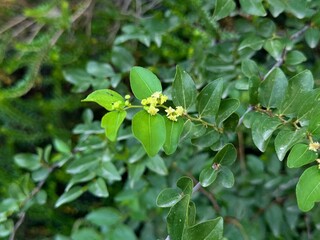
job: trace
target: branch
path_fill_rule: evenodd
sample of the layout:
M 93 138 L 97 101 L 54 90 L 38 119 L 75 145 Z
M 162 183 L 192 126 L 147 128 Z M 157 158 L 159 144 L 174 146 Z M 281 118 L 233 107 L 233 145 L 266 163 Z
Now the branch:
M 57 162 L 56 164 L 54 164 L 49 168 L 49 172 L 46 178 L 39 182 L 36 187 L 32 190 L 30 194 L 21 204 L 21 208 L 23 208 L 42 188 L 49 176 L 59 165 Z M 15 239 L 15 235 L 17 231 L 22 224 L 25 218 L 26 212 L 27 211 L 23 211 L 19 214 L 19 218 L 17 222 L 15 223 L 14 228 L 10 236 L 9 240 L 13 240 Z
M 283 62 L 284 63 L 287 53 L 287 48 L 285 47 L 282 52 L 281 55 L 280 59 L 275 63 L 263 78 L 262 81 L 266 79 L 273 70 L 278 67 L 282 66 Z M 301 29 L 297 32 L 290 36 L 290 40 L 295 40 L 299 38 L 302 34 L 310 28 L 310 24 L 309 24 L 307 25 L 306 25 Z

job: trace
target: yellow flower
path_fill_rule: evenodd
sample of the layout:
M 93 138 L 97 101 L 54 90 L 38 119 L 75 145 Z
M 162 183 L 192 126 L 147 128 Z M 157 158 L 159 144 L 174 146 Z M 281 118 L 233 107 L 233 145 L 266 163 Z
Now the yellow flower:
M 167 115 L 168 119 L 169 119 L 173 121 L 177 121 L 177 116 L 175 115 L 169 115 L 168 117 Z
M 161 104 L 165 103 L 168 99 L 169 98 L 165 95 L 161 95 L 160 98 L 159 103 L 160 101 L 160 105 Z
M 309 150 L 311 150 L 317 152 L 318 149 L 319 151 L 320 147 L 320 143 L 318 142 L 313 142 L 309 143 Z
M 148 110 L 147 110 L 150 115 L 156 115 L 159 110 L 159 109 L 154 107 L 154 106 L 151 105 Z
M 112 110 L 119 110 L 121 107 L 122 102 L 121 101 L 117 101 L 112 103 L 113 107 L 112 105 Z
M 151 95 L 151 97 L 156 99 L 161 98 L 159 97 L 163 94 L 159 91 L 155 92 Z
M 125 94 L 125 99 L 128 100 L 130 99 L 130 95 L 128 93 L 126 96 Z
M 175 113 L 176 111 L 177 116 L 182 116 L 184 112 L 184 108 L 181 106 L 177 106 L 179 107 L 176 107 Z
M 147 100 L 149 104 L 155 106 L 157 103 L 157 99 L 153 97 L 148 97 Z
M 142 99 L 141 104 L 144 106 L 148 104 L 148 100 L 146 99 Z
M 170 107 L 164 111 L 167 112 L 167 116 L 169 116 L 173 114 L 174 112 L 175 114 L 175 110 L 171 107 Z

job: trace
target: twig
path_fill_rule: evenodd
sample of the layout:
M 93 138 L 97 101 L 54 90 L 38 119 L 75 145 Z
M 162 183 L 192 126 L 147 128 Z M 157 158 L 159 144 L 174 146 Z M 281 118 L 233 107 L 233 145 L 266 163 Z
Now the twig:
M 49 171 L 47 177 L 38 183 L 36 187 L 32 190 L 30 194 L 21 204 L 21 208 L 27 204 L 42 188 L 49 176 L 58 166 L 59 168 L 59 164 L 53 164 L 49 169 Z M 25 218 L 26 213 L 27 212 L 23 211 L 19 214 L 19 218 L 17 222 L 15 223 L 14 228 L 10 236 L 9 240 L 14 240 L 16 232 L 22 224 Z
M 238 124 L 237 125 L 238 128 L 242 123 L 244 119 L 244 118 L 246 115 L 247 114 L 255 108 L 253 106 L 249 106 L 245 113 L 243 114 L 239 120 Z
M 282 66 L 283 62 L 284 63 L 287 53 L 287 49 L 285 46 L 281 54 L 281 56 L 277 61 L 271 68 L 263 78 L 262 81 L 266 79 L 273 70 L 278 67 Z M 306 31 L 310 28 L 310 24 L 306 25 L 301 29 L 297 32 L 290 36 L 290 40 L 296 40 L 298 38 Z
M 18 16 L 16 17 L 11 20 L 0 29 L 0 34 L 1 34 L 13 27 L 22 22 L 27 19 L 26 18 L 25 16 Z

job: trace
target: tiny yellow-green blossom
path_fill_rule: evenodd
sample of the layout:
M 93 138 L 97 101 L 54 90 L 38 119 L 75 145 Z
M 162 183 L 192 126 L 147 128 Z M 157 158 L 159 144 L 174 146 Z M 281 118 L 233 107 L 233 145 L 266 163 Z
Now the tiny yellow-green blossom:
M 149 104 L 154 106 L 157 105 L 157 98 L 152 97 L 148 97 L 147 99 L 148 103 Z
M 176 111 L 171 107 L 170 107 L 164 111 L 167 113 L 167 116 L 173 115 L 172 114 Z
M 309 150 L 311 150 L 317 152 L 320 148 L 320 143 L 318 142 L 313 142 L 309 143 Z
M 115 101 L 117 102 L 113 102 L 112 110 L 119 110 L 121 107 L 122 102 L 120 101 Z
M 162 93 L 159 91 L 155 92 L 150 96 L 153 98 L 157 99 L 161 97 Z
M 144 106 L 148 104 L 148 100 L 146 99 L 142 99 L 141 104 Z
M 182 116 L 184 113 L 184 108 L 181 106 L 177 106 L 179 107 L 176 107 L 175 113 L 176 111 L 177 116 Z
M 165 103 L 168 99 L 169 98 L 165 95 L 161 95 L 160 98 L 159 103 L 160 101 L 160 105 L 161 104 Z
M 169 119 L 173 121 L 177 121 L 177 115 L 169 115 L 168 117 L 167 115 L 168 119 Z
M 154 107 L 154 106 L 151 105 L 148 110 L 147 110 L 150 115 L 156 115 L 159 110 L 159 109 Z
M 128 100 L 132 97 L 128 94 L 126 96 L 125 94 L 125 99 Z
M 127 99 L 125 102 L 125 106 L 130 106 L 131 104 Z

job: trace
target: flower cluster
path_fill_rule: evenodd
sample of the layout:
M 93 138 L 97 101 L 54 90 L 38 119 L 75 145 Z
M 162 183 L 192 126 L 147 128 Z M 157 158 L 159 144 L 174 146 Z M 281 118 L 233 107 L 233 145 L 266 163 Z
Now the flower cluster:
M 145 110 L 151 115 L 156 115 L 159 110 L 157 107 L 158 105 L 162 105 L 164 103 L 168 100 L 168 97 L 160 92 L 156 92 L 152 94 L 151 97 L 145 98 L 147 99 L 142 99 L 141 103 L 144 107 Z
M 320 143 L 318 142 L 313 142 L 309 143 L 309 150 L 311 150 L 317 152 L 320 148 Z
M 177 117 L 182 116 L 185 112 L 184 108 L 180 106 L 176 107 L 176 109 L 171 108 L 173 107 L 169 107 L 169 108 L 165 110 L 167 114 L 168 119 L 172 120 L 173 121 L 177 121 Z

